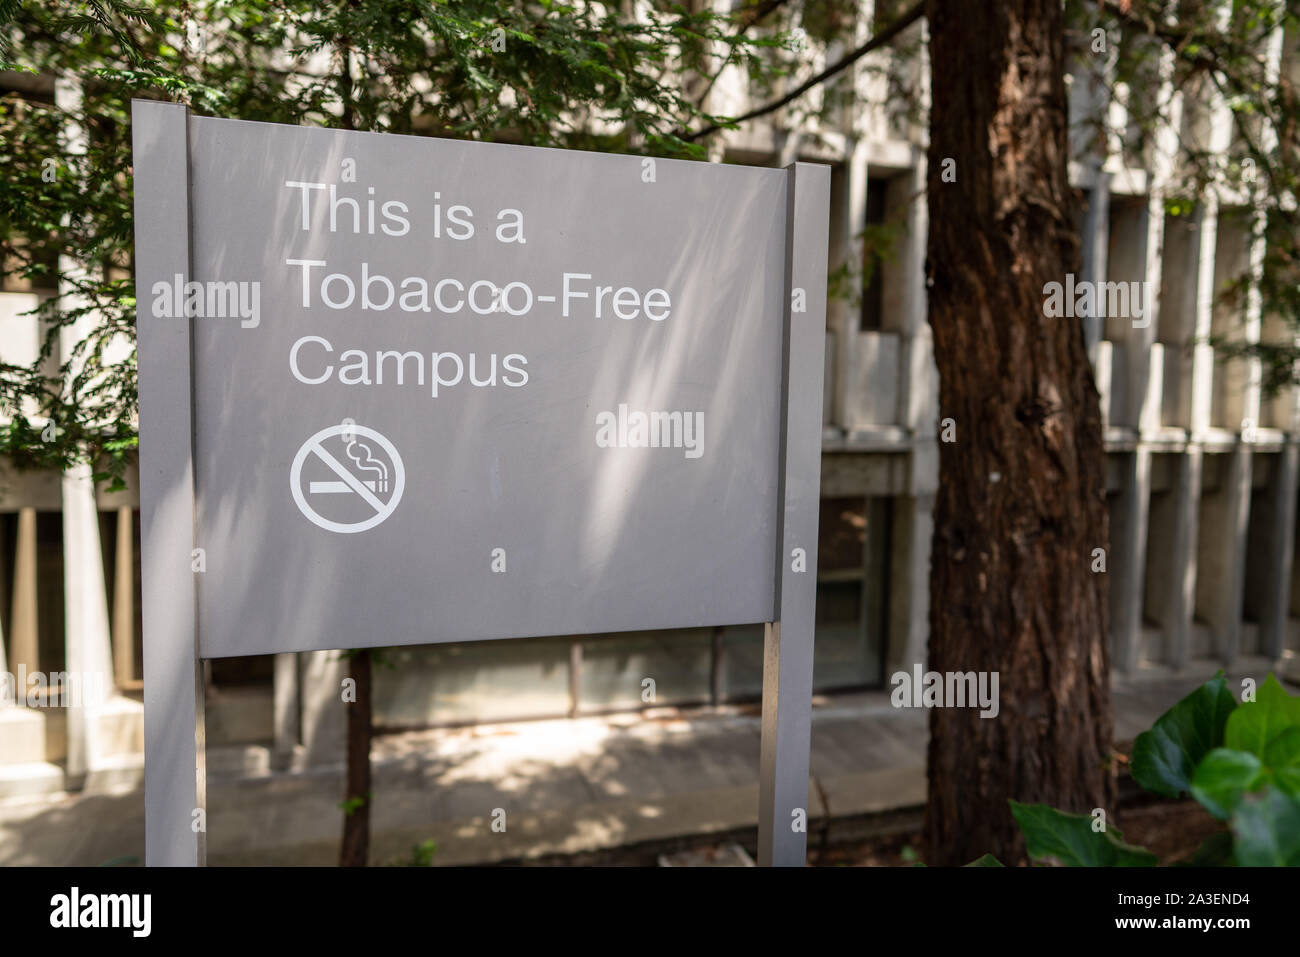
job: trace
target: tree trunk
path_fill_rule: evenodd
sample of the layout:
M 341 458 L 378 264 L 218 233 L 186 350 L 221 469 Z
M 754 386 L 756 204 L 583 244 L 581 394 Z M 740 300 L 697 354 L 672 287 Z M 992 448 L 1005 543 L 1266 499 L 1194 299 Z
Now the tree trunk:
M 925 861 L 960 866 L 990 851 L 1009 864 L 1023 859 L 1024 847 L 1007 800 L 1050 804 L 1076 813 L 1114 806 L 1105 575 L 1091 572 L 1093 549 L 1107 547 L 1104 447 L 1098 400 L 1080 319 L 1045 319 L 1043 286 L 1079 272 L 1079 246 L 1068 179 L 1064 33 L 1061 0 L 928 0 L 932 81 L 931 132 L 928 167 L 928 305 L 940 382 L 940 418 L 955 420 L 956 442 L 942 442 L 931 563 L 929 670 L 999 673 L 999 713 L 982 719 L 977 708 L 936 708 L 930 712 Z M 945 159 L 955 160 L 956 182 L 944 182 Z
M 340 855 L 340 866 L 365 867 L 368 861 L 371 781 L 370 750 L 372 735 L 372 663 L 370 649 L 363 649 L 353 653 L 351 660 L 351 676 L 355 683 L 356 700 L 347 706 L 347 747 L 344 827 Z

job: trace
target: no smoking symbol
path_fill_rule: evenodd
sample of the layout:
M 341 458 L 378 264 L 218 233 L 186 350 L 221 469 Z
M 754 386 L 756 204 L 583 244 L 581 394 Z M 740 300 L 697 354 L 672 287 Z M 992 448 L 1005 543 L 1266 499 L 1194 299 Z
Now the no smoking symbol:
M 291 467 L 290 482 L 293 498 L 301 512 L 317 526 L 336 533 L 356 533 L 375 527 L 392 514 L 401 498 L 406 483 L 402 460 L 394 445 L 379 432 L 363 426 L 347 423 L 325 428 L 309 438 L 297 452 Z

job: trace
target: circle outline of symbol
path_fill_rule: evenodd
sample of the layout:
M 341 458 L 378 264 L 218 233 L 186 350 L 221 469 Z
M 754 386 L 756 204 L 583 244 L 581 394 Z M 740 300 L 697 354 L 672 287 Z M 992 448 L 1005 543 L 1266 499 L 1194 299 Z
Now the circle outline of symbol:
M 387 438 L 378 432 L 365 426 L 340 424 L 322 429 L 307 439 L 295 456 L 290 471 L 290 482 L 292 495 L 299 509 L 307 519 L 317 526 L 329 531 L 345 534 L 361 532 L 374 527 L 386 520 L 395 510 L 402 497 L 405 481 L 404 465 L 396 448 Z M 340 523 L 324 518 L 316 512 L 306 500 L 301 487 L 301 470 L 309 454 L 327 438 L 346 433 L 375 440 L 389 455 L 394 468 L 394 490 L 384 510 L 359 523 Z

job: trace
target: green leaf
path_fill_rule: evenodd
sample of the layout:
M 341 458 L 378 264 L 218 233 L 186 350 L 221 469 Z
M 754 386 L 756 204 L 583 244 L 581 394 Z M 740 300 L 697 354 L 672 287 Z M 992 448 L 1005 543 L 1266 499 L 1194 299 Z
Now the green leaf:
M 1280 733 L 1274 736 L 1265 746 L 1264 763 L 1271 768 L 1275 769 L 1295 767 L 1300 769 L 1300 726 L 1286 728 Z
M 1300 798 L 1300 767 L 1274 768 L 1272 774 L 1272 781 L 1283 792 L 1294 798 Z
M 345 816 L 349 817 L 358 810 L 365 806 L 373 800 L 373 792 L 369 792 L 364 796 L 352 796 L 339 803 L 337 807 L 342 810 Z
M 1300 801 L 1272 788 L 1268 788 L 1257 796 L 1249 796 L 1242 800 L 1232 818 L 1231 826 L 1236 839 L 1234 847 L 1237 863 L 1242 866 L 1300 866 Z
M 428 839 L 412 847 L 410 866 L 427 867 L 432 866 L 437 850 L 437 843 L 433 839 Z
M 1189 790 L 1196 767 L 1205 755 L 1224 743 L 1225 728 L 1237 705 L 1221 670 L 1216 676 L 1182 699 L 1156 721 L 1150 730 L 1139 735 L 1135 741 L 1131 759 L 1131 772 L 1134 779 L 1144 790 L 1168 797 L 1177 797 Z
M 1291 728 L 1300 728 L 1300 698 L 1290 696 L 1271 673 L 1259 688 L 1255 701 L 1244 704 L 1228 719 L 1224 742 L 1227 747 L 1252 753 L 1261 758 L 1265 757 L 1268 744 Z
M 1219 820 L 1228 820 L 1242 795 L 1259 787 L 1265 779 L 1264 767 L 1259 758 L 1248 752 L 1222 748 L 1216 748 L 1204 757 L 1196 768 L 1191 789 L 1192 796 Z
M 993 854 L 987 853 L 966 865 L 966 867 L 1002 867 L 1004 866 Z
M 1044 804 L 1021 804 L 1013 800 L 1010 804 L 1013 814 L 1025 838 L 1029 856 L 1034 859 L 1053 858 L 1068 866 L 1155 866 L 1158 860 L 1150 851 L 1124 843 L 1122 833 L 1113 827 L 1099 832 L 1093 830 L 1094 819 L 1089 815 L 1063 812 Z

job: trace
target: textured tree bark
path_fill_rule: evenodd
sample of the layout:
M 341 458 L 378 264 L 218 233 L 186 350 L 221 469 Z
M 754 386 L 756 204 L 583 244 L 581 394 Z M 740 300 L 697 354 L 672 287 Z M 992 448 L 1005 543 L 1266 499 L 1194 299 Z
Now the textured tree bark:
M 928 167 L 928 308 L 940 381 L 940 417 L 956 421 L 956 442 L 942 442 L 931 564 L 929 669 L 940 672 L 998 671 L 1000 710 L 995 718 L 980 718 L 978 709 L 936 708 L 930 712 L 925 861 L 960 866 L 989 851 L 1008 864 L 1023 859 L 1024 847 L 1007 801 L 1044 802 L 1076 813 L 1114 806 L 1105 575 L 1091 572 L 1092 549 L 1108 546 L 1104 449 L 1099 404 L 1080 320 L 1045 319 L 1043 285 L 1079 271 L 1079 245 L 1067 172 L 1067 113 L 1063 17 L 1060 0 L 928 0 L 932 81 L 931 132 Z M 943 182 L 945 159 L 955 160 L 956 182 Z
M 340 853 L 340 866 L 364 867 L 368 863 L 371 780 L 370 749 L 372 737 L 372 660 L 369 648 L 354 652 L 351 662 L 351 676 L 355 682 L 356 700 L 347 705 L 347 752 L 344 827 Z

